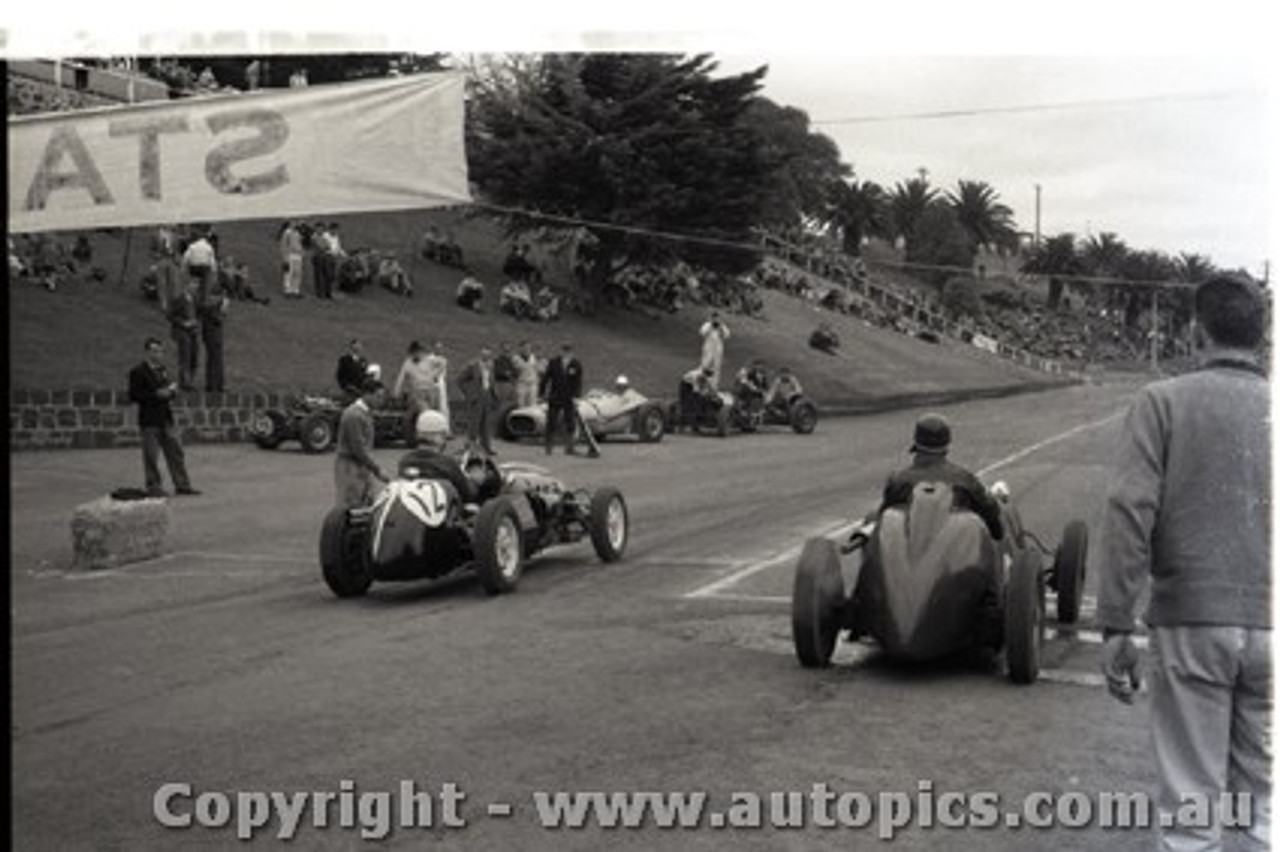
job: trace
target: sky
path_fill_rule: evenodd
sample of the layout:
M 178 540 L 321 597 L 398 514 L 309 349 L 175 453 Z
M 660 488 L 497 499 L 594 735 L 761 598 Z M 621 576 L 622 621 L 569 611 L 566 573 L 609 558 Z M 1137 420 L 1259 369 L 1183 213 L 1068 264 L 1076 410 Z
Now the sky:
M 902 0 L 881 4 L 804 0 L 727 4 L 648 0 L 642 3 L 487 2 L 483 4 L 407 4 L 390 0 L 361 0 L 358 16 L 351 5 L 227 0 L 202 6 L 141 4 L 136 0 L 89 4 L 71 0 L 59 16 L 6 11 L 0 19 L 0 51 L 9 56 L 281 50 L 379 49 L 458 52 L 564 50 L 662 50 L 714 53 L 724 74 L 768 64 L 764 95 L 807 112 L 815 129 L 831 137 L 858 176 L 889 187 L 926 169 L 930 183 L 948 189 L 960 179 L 987 181 L 1012 209 L 1021 230 L 1034 231 L 1036 186 L 1041 186 L 1041 234 L 1115 232 L 1132 248 L 1206 254 L 1220 266 L 1261 273 L 1264 260 L 1277 256 L 1278 145 L 1274 24 L 1263 0 L 1217 0 L 1212 4 L 1162 3 L 1158 13 L 1109 0 L 1079 0 L 1060 8 L 1003 0 Z M 972 114 L 920 118 L 940 112 Z

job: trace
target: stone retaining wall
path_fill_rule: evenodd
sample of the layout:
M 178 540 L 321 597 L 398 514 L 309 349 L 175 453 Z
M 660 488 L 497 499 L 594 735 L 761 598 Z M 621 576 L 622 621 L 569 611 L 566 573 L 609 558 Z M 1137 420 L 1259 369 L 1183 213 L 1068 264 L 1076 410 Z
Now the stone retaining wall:
M 127 391 L 95 390 L 15 390 L 10 393 L 10 450 L 129 447 L 141 444 L 137 423 L 137 405 L 129 401 Z M 276 393 L 212 393 L 188 392 L 180 394 L 173 405 L 176 423 L 184 443 L 218 443 L 250 440 L 250 425 L 255 412 L 266 408 L 283 406 L 288 395 Z

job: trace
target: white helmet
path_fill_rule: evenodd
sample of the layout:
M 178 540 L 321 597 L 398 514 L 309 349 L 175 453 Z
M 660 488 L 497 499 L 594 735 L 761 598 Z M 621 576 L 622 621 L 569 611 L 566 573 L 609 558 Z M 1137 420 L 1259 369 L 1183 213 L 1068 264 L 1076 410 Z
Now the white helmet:
M 619 375 L 615 381 L 615 386 L 620 390 L 630 387 L 628 379 L 625 375 Z
M 367 366 L 367 376 L 372 381 L 381 381 L 382 370 L 379 364 L 374 363 Z
M 418 415 L 415 424 L 415 431 L 418 438 L 433 444 L 440 444 L 449 435 L 449 423 L 442 413 L 434 410 L 425 410 Z

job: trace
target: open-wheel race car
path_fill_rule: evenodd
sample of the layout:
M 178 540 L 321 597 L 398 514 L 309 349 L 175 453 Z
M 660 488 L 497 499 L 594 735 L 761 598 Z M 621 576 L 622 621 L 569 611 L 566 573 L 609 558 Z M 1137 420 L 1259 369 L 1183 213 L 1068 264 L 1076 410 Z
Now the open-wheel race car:
M 598 441 L 617 436 L 634 436 L 643 442 L 657 442 L 662 440 L 667 427 L 663 405 L 633 390 L 622 393 L 603 389 L 592 389 L 576 401 L 582 425 L 591 431 L 593 438 Z M 547 422 L 547 403 L 539 403 L 533 406 L 521 407 L 509 405 L 500 410 L 497 429 L 499 436 L 507 440 L 544 436 Z
M 402 465 L 399 475 L 382 490 L 372 505 L 349 509 L 335 508 L 325 517 L 320 538 L 320 557 L 323 576 L 331 591 L 340 598 L 364 595 L 373 582 L 435 579 L 464 570 L 473 569 L 486 593 L 497 594 L 514 590 L 528 558 L 551 546 L 589 538 L 599 559 L 609 563 L 622 558 L 628 542 L 629 514 L 622 494 L 614 487 L 571 490 L 541 466 L 523 463 L 495 464 L 489 457 L 463 459 L 469 477 L 478 484 L 478 504 L 464 504 L 456 487 L 446 479 L 425 476 L 415 467 Z
M 256 413 L 251 423 L 251 435 L 258 446 L 265 449 L 275 449 L 286 441 L 298 440 L 306 453 L 323 453 L 335 447 L 338 425 L 344 406 L 340 400 L 328 396 L 308 395 L 297 395 L 290 398 L 283 408 L 269 408 Z M 375 445 L 382 446 L 403 442 L 412 444 L 414 440 L 414 415 L 402 400 L 388 400 L 386 404 L 372 411 Z
M 1051 551 L 1023 526 L 1002 482 L 991 488 L 1001 505 L 1005 536 L 994 541 L 982 520 L 973 512 L 953 506 L 952 487 L 942 483 L 916 484 L 909 506 L 885 508 L 878 520 L 862 524 L 843 546 L 823 537 L 807 540 L 797 564 L 792 597 L 792 632 L 796 655 L 804 667 L 827 667 L 842 630 L 851 641 L 870 636 L 890 658 L 917 661 L 937 659 L 971 648 L 1003 649 L 1009 678 L 1020 685 L 1038 679 L 1045 624 L 1046 588 L 1057 591 L 1057 622 L 1070 625 L 1077 620 L 1085 580 L 1088 529 L 1082 520 L 1068 522 L 1048 570 L 1042 561 Z
M 667 417 L 669 427 L 673 432 L 687 428 L 696 432 L 708 430 L 724 438 L 733 428 L 743 432 L 755 432 L 768 425 L 788 425 L 796 434 L 809 434 L 814 431 L 818 417 L 817 406 L 803 394 L 793 394 L 784 401 L 768 401 L 740 393 L 700 391 L 683 378 L 679 383 L 678 398 L 669 406 Z

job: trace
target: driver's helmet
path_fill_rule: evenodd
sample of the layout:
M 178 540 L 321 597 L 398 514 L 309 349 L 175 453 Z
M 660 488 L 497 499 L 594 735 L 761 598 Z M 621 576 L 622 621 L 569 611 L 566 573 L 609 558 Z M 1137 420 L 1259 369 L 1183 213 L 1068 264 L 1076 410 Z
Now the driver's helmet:
M 625 393 L 629 388 L 629 383 L 628 378 L 624 375 L 619 375 L 615 381 L 615 391 L 620 394 Z
M 434 410 L 426 410 L 419 414 L 415 423 L 415 432 L 419 441 L 435 449 L 439 449 L 443 447 L 449 435 L 449 423 L 443 414 Z
M 371 383 L 381 381 L 382 371 L 380 364 L 373 363 L 375 364 L 369 364 L 366 371 L 368 381 Z

